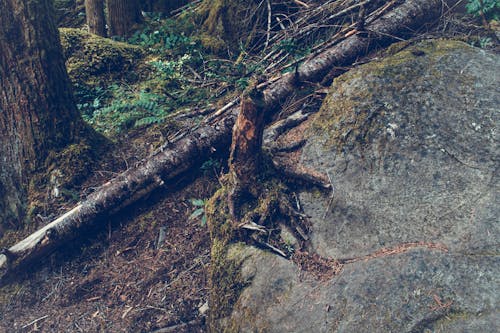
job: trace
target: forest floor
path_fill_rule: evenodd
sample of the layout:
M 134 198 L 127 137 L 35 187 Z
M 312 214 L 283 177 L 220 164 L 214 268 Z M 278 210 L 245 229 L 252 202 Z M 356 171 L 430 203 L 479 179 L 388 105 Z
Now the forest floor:
M 5 287 L 0 295 L 0 332 L 155 332 L 206 332 L 205 321 L 208 297 L 207 280 L 210 259 L 210 239 L 208 229 L 200 217 L 194 219 L 190 217 L 198 207 L 192 201 L 208 199 L 219 186 L 218 179 L 224 162 L 212 160 L 203 166 L 141 200 L 114 217 L 103 225 L 48 257 L 36 267 Z M 81 188 L 86 189 L 98 186 L 114 175 L 125 170 L 147 156 L 151 143 L 160 140 L 161 125 L 147 129 L 135 130 L 120 138 L 107 151 L 93 175 Z M 430 37 L 448 37 L 451 30 L 448 26 L 447 31 L 436 29 Z M 456 25 L 464 31 L 456 32 L 463 36 L 467 35 L 465 25 Z
M 154 193 L 108 221 L 108 225 L 101 226 L 96 236 L 93 232 L 53 254 L 31 272 L 19 277 L 19 281 L 8 286 L 10 297 L 1 301 L 0 332 L 148 332 L 163 327 L 175 326 L 174 332 L 204 332 L 204 310 L 207 300 L 207 270 L 210 260 L 210 242 L 207 225 L 202 225 L 200 218 L 189 218 L 196 207 L 190 202 L 194 199 L 204 199 L 211 196 L 218 184 L 214 169 L 210 168 L 179 179 L 177 184 L 172 184 L 166 189 Z M 120 171 L 120 165 L 133 164 L 144 154 L 148 137 L 130 136 L 116 147 L 102 163 L 102 167 L 86 185 L 100 184 L 106 174 Z M 164 234 L 162 243 L 158 243 L 160 233 Z

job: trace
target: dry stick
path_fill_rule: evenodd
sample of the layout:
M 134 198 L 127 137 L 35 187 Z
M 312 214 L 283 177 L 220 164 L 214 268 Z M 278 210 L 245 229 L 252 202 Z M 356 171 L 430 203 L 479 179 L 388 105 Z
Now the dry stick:
M 279 68 L 278 71 L 283 71 L 290 67 L 294 66 L 308 58 L 314 57 L 326 49 L 331 48 L 336 44 L 348 37 L 358 32 L 355 28 L 356 28 L 358 22 L 355 22 L 346 27 L 343 28 L 327 41 L 324 42 L 317 45 L 312 48 L 312 53 L 308 55 L 301 57 L 290 63 Z M 392 0 L 386 4 L 382 7 L 374 11 L 367 16 L 366 21 L 367 25 L 377 19 L 388 10 L 393 6 L 394 6 L 397 0 Z M 265 71 L 274 70 L 281 62 L 281 60 L 268 66 Z M 287 59 L 285 58 L 289 55 L 287 53 L 283 59 Z M 270 57 L 273 54 L 269 54 Z
M 271 30 L 272 12 L 272 10 L 270 0 L 267 0 L 267 10 L 268 14 L 267 21 L 267 29 L 266 40 L 264 49 L 267 49 L 269 45 L 269 42 Z
M 44 315 L 46 316 L 43 316 L 34 320 L 31 322 L 23 326 L 22 325 L 22 329 L 24 329 L 44 319 L 50 316 L 48 315 Z
M 221 112 L 219 117 L 203 124 L 198 128 L 149 157 L 136 167 L 126 171 L 102 186 L 71 210 L 10 248 L 0 255 L 0 269 L 5 269 L 9 274 L 8 266 L 20 269 L 49 253 L 59 246 L 78 237 L 80 230 L 92 226 L 141 198 L 183 173 L 188 171 L 211 156 L 215 150 L 228 150 L 232 129 L 239 109 L 235 106 Z M 297 72 L 284 75 L 278 80 L 268 85 L 264 92 L 265 112 L 276 110 L 280 103 L 296 89 L 299 82 L 317 82 L 335 66 L 346 66 L 353 63 L 359 57 L 366 54 L 373 45 L 383 46 L 391 44 L 395 40 L 386 36 L 404 37 L 425 23 L 432 22 L 439 18 L 441 11 L 441 0 L 415 0 L 406 2 L 385 15 L 380 19 L 367 26 L 372 36 L 353 35 L 299 66 Z
M 293 0 L 293 2 L 295 2 L 297 4 L 302 6 L 306 8 L 310 8 L 310 6 L 306 3 L 303 2 L 299 0 Z
M 285 36 L 288 38 L 292 37 L 295 39 L 301 38 L 304 33 L 308 30 L 310 30 L 309 27 L 308 22 L 312 20 L 317 20 L 319 19 L 324 22 L 327 22 L 331 19 L 327 19 L 316 17 L 323 12 L 327 10 L 325 7 L 335 1 L 329 1 L 321 5 L 320 5 L 313 9 L 308 11 L 303 11 L 300 13 L 304 13 L 293 23 L 299 28 L 294 30 L 296 32 L 292 32 L 291 36 Z M 283 39 L 283 35 L 276 34 L 270 38 L 270 42 L 276 42 L 281 39 Z M 278 23 L 282 25 L 282 30 L 285 30 L 285 28 L 277 16 Z M 337 5 L 337 7 L 344 5 L 342 3 L 341 5 Z M 333 14 L 334 19 L 337 14 Z M 343 13 L 343 10 L 339 11 Z M 369 2 L 372 1 L 374 0 L 369 0 Z

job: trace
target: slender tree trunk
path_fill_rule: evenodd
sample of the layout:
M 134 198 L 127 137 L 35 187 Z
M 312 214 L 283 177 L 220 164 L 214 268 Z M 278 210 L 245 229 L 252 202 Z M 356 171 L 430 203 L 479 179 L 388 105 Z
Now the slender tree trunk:
M 104 0 L 85 0 L 86 21 L 89 29 L 89 32 L 97 35 L 105 37 L 106 35 L 105 19 L 104 10 Z
M 0 0 L 0 185 L 0 233 L 6 227 L 17 227 L 22 220 L 26 204 L 26 193 L 30 174 L 42 166 L 48 152 L 64 146 L 75 138 L 82 123 L 71 93 L 69 81 L 64 64 L 58 31 L 54 23 L 52 0 Z
M 134 25 L 141 22 L 141 13 L 139 4 L 137 0 L 106 0 L 108 12 L 109 35 L 114 36 L 127 37 L 130 33 Z

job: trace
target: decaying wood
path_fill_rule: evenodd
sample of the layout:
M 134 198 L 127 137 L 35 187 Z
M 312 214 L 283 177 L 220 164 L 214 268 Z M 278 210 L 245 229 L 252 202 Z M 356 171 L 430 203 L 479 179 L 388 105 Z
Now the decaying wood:
M 262 141 L 264 129 L 264 111 L 265 106 L 262 92 L 256 88 L 252 88 L 241 101 L 240 111 L 233 129 L 230 152 L 229 163 L 229 172 L 231 176 L 231 189 L 228 196 L 228 204 L 230 213 L 235 219 L 235 207 L 239 205 L 242 193 L 249 191 L 255 181 L 255 175 L 259 174 L 260 169 Z
M 217 114 L 216 118 L 211 119 L 178 140 L 165 146 L 163 150 L 155 153 L 135 168 L 128 170 L 104 185 L 71 210 L 7 250 L 8 255 L 0 254 L 0 269 L 5 269 L 9 266 L 21 267 L 25 264 L 41 257 L 63 243 L 78 237 L 79 230 L 101 221 L 110 215 L 190 169 L 197 163 L 207 159 L 216 150 L 226 150 L 229 146 L 232 129 L 235 123 L 239 108 L 232 106 Z M 264 91 L 263 107 L 269 114 L 278 108 L 281 102 L 303 82 L 319 82 L 334 66 L 347 66 L 376 46 L 385 46 L 412 33 L 424 24 L 435 21 L 439 17 L 441 10 L 441 0 L 416 0 L 406 2 L 365 27 L 363 33 L 354 33 L 320 54 L 309 59 L 297 68 L 297 72 L 284 75 L 279 79 L 269 83 Z

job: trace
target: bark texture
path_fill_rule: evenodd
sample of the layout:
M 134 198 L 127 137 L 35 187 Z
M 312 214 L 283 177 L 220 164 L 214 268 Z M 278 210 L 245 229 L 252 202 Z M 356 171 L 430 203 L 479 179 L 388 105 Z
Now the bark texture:
M 192 168 L 195 164 L 208 158 L 214 150 L 227 149 L 240 107 L 234 106 L 225 108 L 225 112 L 217 112 L 217 117 L 209 119 L 199 127 L 178 141 L 165 146 L 163 150 L 151 156 L 135 169 L 127 171 L 103 186 L 72 210 L 9 249 L 9 255 L 14 264 L 21 265 L 46 253 L 64 241 L 70 240 L 78 236 L 77 231 L 82 227 L 99 221 L 98 217 L 109 215 L 163 184 L 163 181 L 167 181 Z M 262 109 L 269 113 L 276 109 L 284 99 L 296 89 L 297 80 L 317 82 L 335 66 L 345 66 L 351 63 L 358 57 L 368 52 L 373 45 L 384 46 L 414 31 L 424 24 L 436 20 L 441 12 L 441 0 L 421 0 L 406 2 L 365 28 L 371 33 L 351 36 L 301 65 L 296 73 L 291 73 L 272 83 L 264 90 Z M 7 256 L 0 254 L 0 268 L 7 268 Z
M 0 177 L 0 233 L 2 227 L 16 227 L 22 219 L 26 201 L 26 190 L 30 173 L 41 166 L 49 151 L 58 149 L 73 141 L 81 125 L 80 117 L 73 100 L 69 81 L 64 64 L 58 31 L 54 23 L 52 1 L 48 0 L 0 0 Z
M 233 129 L 230 158 L 229 163 L 230 172 L 235 174 L 236 178 L 244 185 L 250 184 L 253 181 L 247 177 L 250 175 L 254 175 L 259 172 L 259 167 L 261 156 L 262 139 L 264 128 L 264 111 L 265 105 L 263 101 L 263 93 L 257 90 L 253 90 L 246 96 L 242 100 L 239 114 Z
M 141 12 L 138 0 L 106 0 L 108 15 L 109 36 L 114 36 L 127 37 L 130 33 L 134 25 L 135 25 L 141 22 Z
M 105 37 L 106 35 L 106 25 L 104 11 L 104 0 L 85 0 L 85 4 L 86 20 L 88 26 L 89 32 L 100 36 Z
M 256 195 L 256 193 L 252 193 L 252 188 L 254 188 L 256 175 L 260 174 L 260 170 L 262 158 L 262 144 L 264 128 L 264 114 L 265 106 L 262 92 L 253 87 L 246 96 L 242 98 L 240 110 L 233 129 L 229 162 L 229 173 L 231 181 L 231 189 L 228 195 L 228 199 L 229 211 L 233 218 L 239 218 L 236 214 L 236 210 L 245 194 Z

